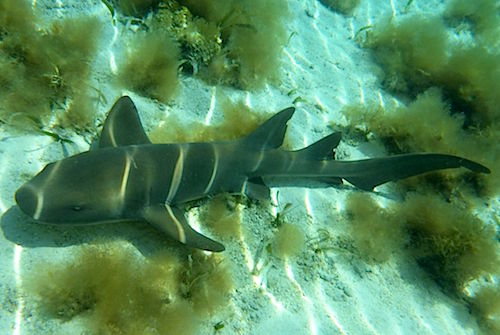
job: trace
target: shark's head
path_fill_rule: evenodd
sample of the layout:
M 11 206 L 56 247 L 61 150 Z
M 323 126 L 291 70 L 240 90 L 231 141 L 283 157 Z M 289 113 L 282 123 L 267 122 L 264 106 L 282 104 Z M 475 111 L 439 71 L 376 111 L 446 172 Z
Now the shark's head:
M 123 197 L 119 190 L 121 181 L 115 177 L 123 175 L 123 164 L 109 164 L 114 158 L 106 155 L 106 149 L 104 153 L 95 154 L 83 153 L 48 165 L 32 179 L 27 182 L 17 190 L 15 197 L 18 205 L 22 211 L 37 221 L 46 223 L 65 224 L 87 224 L 105 221 L 111 221 L 121 219 L 123 204 Z

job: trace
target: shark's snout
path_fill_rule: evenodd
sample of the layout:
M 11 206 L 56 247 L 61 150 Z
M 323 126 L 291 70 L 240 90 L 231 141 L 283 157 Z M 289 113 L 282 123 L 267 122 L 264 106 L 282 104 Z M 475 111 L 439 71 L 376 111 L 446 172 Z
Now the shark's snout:
M 23 212 L 28 215 L 36 219 L 37 212 L 39 207 L 39 197 L 35 192 L 33 188 L 25 184 L 18 189 L 15 194 L 15 199 L 18 205 Z

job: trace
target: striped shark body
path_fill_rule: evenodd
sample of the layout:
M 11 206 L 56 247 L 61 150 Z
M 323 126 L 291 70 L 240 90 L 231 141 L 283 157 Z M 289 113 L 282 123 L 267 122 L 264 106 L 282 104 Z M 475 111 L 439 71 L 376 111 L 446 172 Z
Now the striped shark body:
M 411 154 L 353 161 L 334 161 L 334 150 L 340 142 L 341 133 L 334 133 L 303 149 L 294 151 L 285 151 L 281 147 L 288 123 L 294 112 L 294 108 L 288 108 L 276 114 L 249 135 L 238 140 L 202 143 L 152 144 L 144 131 L 135 106 L 129 97 L 125 96 L 117 100 L 108 115 L 97 148 L 47 165 L 44 169 L 18 189 L 15 196 L 18 206 L 37 222 L 63 225 L 68 224 L 79 225 L 128 220 L 142 220 L 148 222 L 173 238 L 191 247 L 213 251 L 224 251 L 223 245 L 197 232 L 190 227 L 181 208 L 183 203 L 225 192 L 245 195 L 253 199 L 268 199 L 271 186 L 290 185 L 307 185 L 317 181 L 328 186 L 339 184 L 345 179 L 358 188 L 369 190 L 381 184 L 434 170 L 463 167 L 479 173 L 490 173 L 489 169 L 478 163 L 456 156 L 437 154 Z

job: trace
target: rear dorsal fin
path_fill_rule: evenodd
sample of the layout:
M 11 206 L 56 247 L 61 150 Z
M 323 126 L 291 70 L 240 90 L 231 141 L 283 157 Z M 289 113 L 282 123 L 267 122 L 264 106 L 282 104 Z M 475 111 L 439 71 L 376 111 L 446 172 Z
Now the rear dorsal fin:
M 99 142 L 99 148 L 124 146 L 138 144 L 147 144 L 151 143 L 144 131 L 136 108 L 129 96 L 123 96 L 117 100 L 111 109 L 105 121 Z
M 281 146 L 284 138 L 287 127 L 287 122 L 292 116 L 295 110 L 295 107 L 289 107 L 274 115 L 246 137 L 241 140 L 244 145 L 257 149 L 264 150 L 277 148 Z
M 340 132 L 336 132 L 329 135 L 306 147 L 302 149 L 297 151 L 304 159 L 313 160 L 329 160 L 334 159 L 334 150 L 340 142 L 342 134 Z

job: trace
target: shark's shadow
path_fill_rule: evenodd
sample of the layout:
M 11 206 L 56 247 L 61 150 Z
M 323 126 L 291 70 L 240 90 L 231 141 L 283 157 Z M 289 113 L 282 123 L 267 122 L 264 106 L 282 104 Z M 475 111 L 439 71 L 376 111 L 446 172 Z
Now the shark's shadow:
M 54 247 L 65 247 L 90 243 L 94 243 L 125 240 L 131 243 L 145 256 L 150 255 L 163 248 L 168 247 L 191 249 L 174 240 L 169 238 L 163 233 L 143 222 L 121 222 L 106 224 L 102 224 L 75 226 L 47 225 L 34 222 L 21 211 L 18 206 L 12 206 L 0 217 L 0 225 L 4 236 L 7 240 L 27 248 Z

